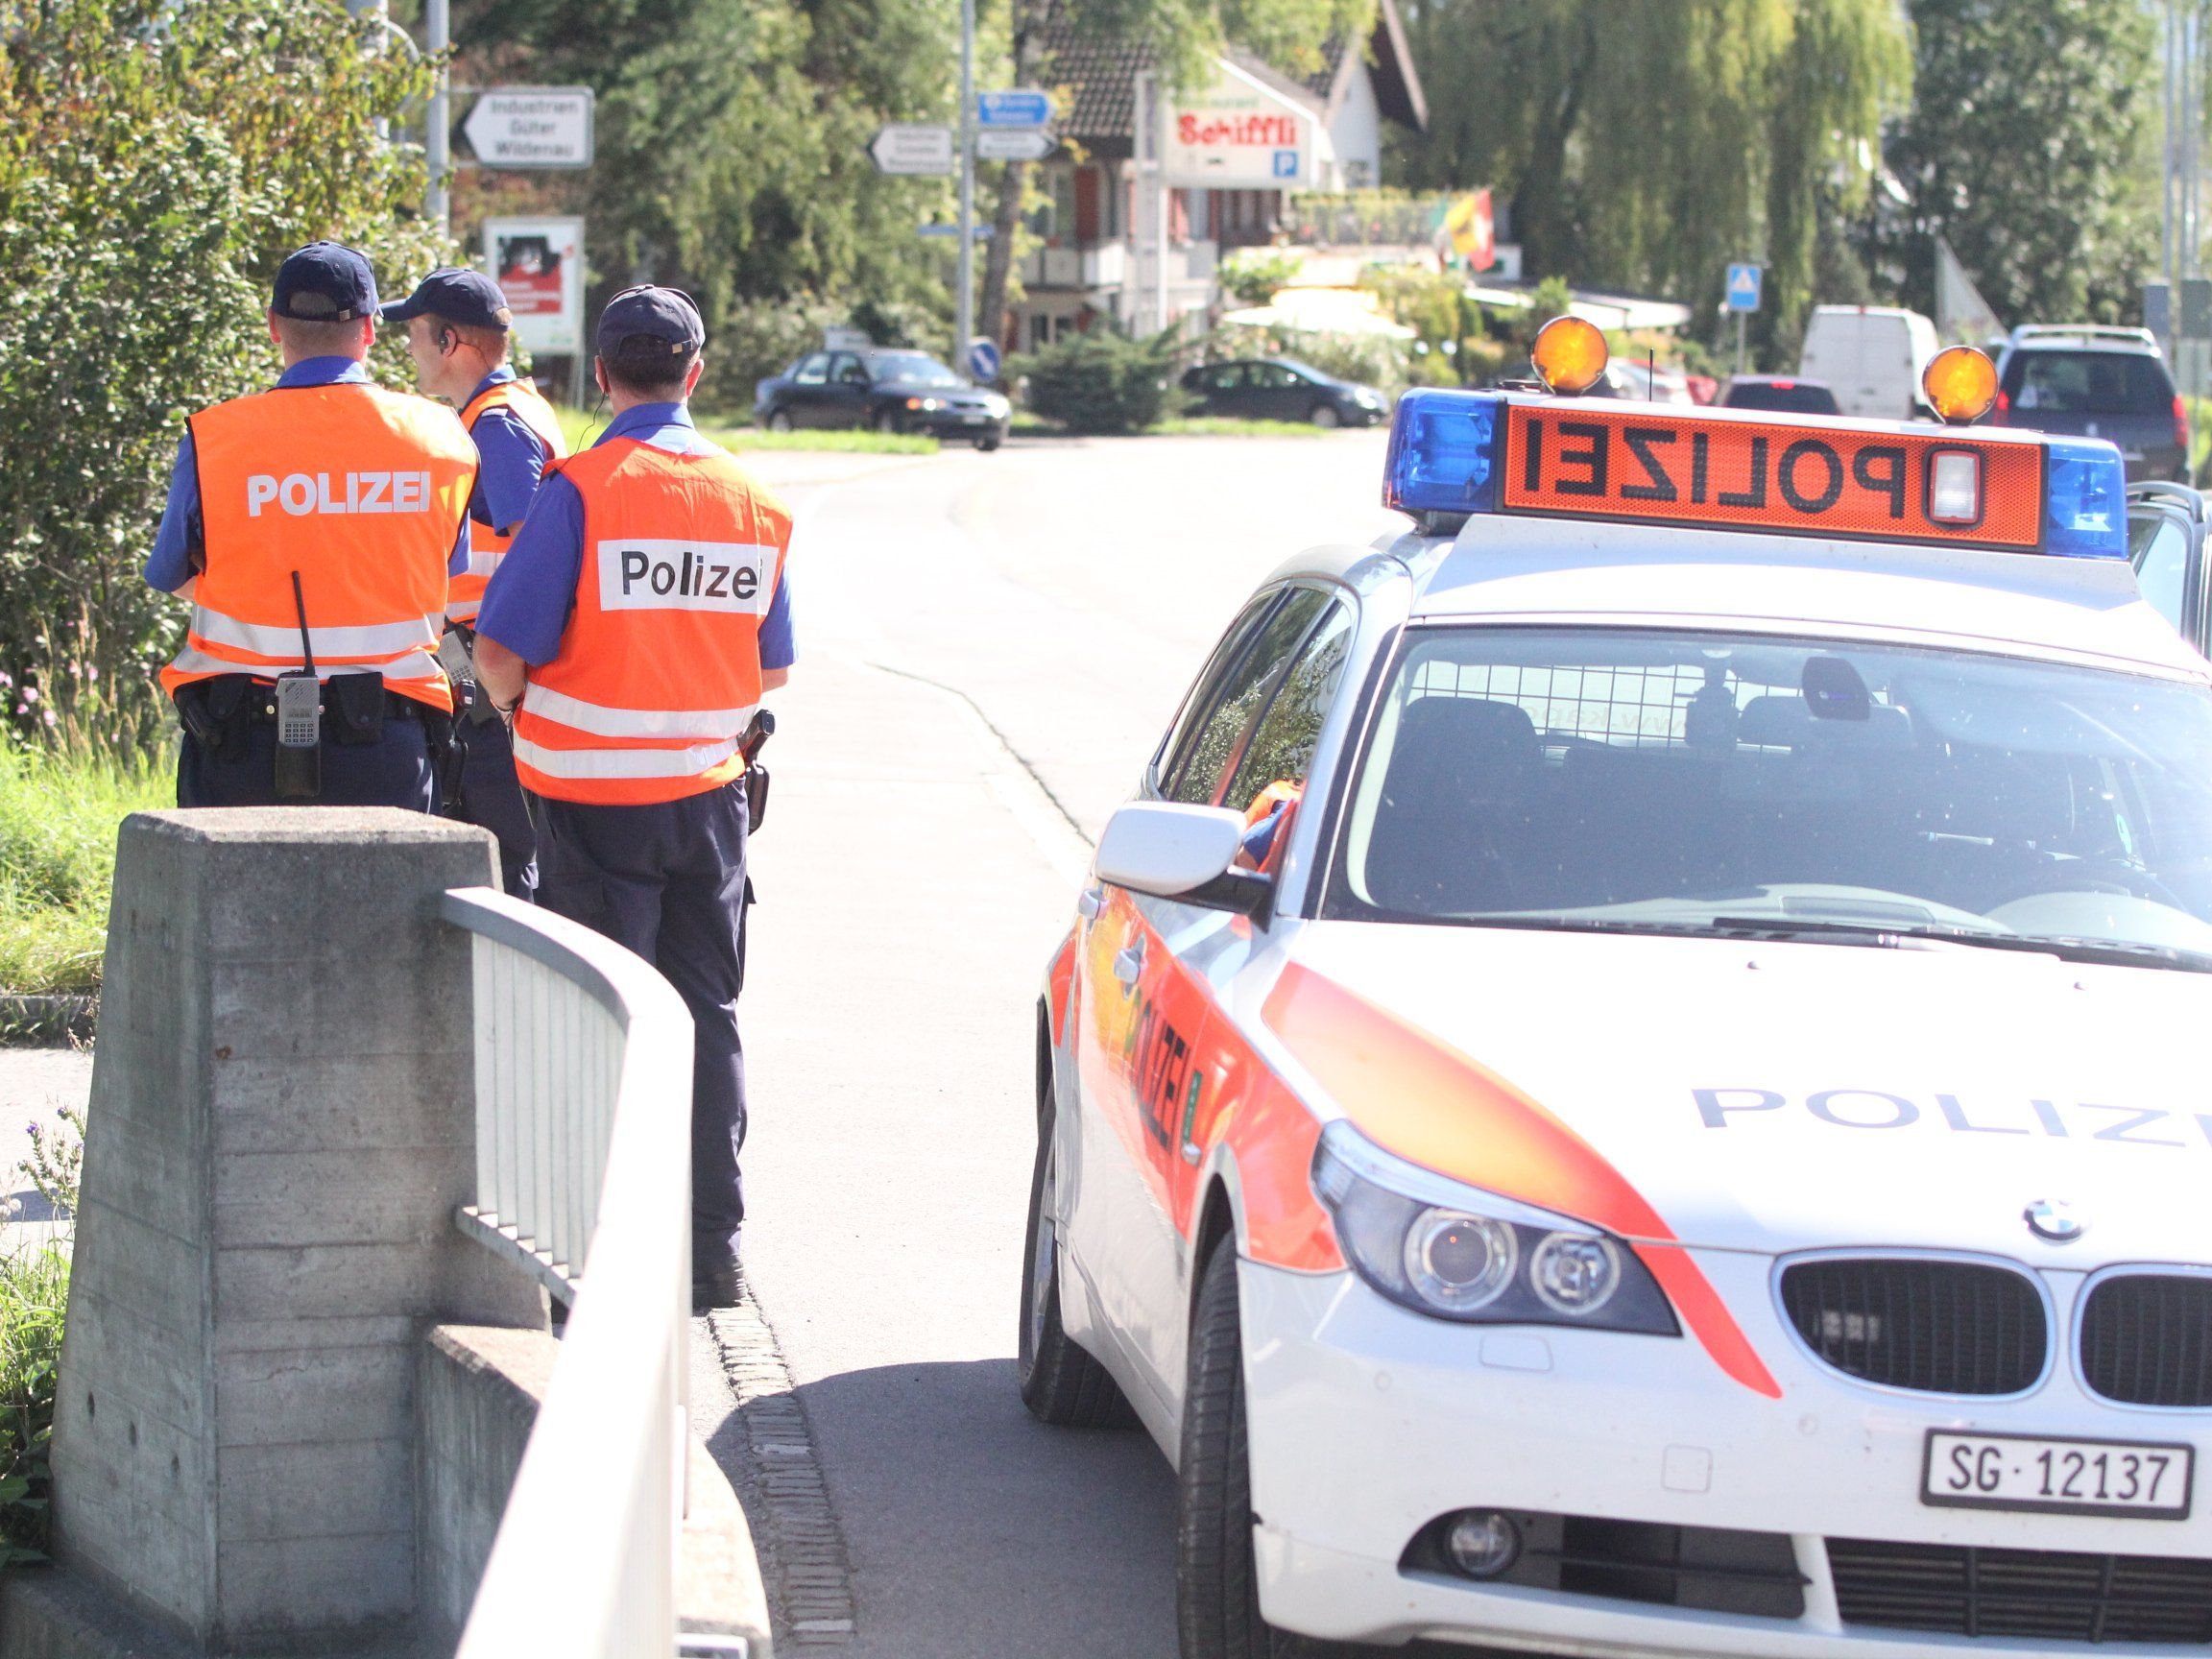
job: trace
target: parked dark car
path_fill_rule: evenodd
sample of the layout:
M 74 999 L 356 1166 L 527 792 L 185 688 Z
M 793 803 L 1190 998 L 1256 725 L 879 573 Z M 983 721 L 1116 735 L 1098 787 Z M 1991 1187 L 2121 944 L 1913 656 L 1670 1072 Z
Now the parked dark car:
M 801 428 L 873 428 L 881 432 L 926 434 L 949 441 L 967 442 L 983 451 L 998 449 L 1007 435 L 1011 408 L 1006 397 L 973 385 L 929 354 L 911 349 L 871 349 L 814 351 L 791 365 L 783 373 L 757 384 L 755 415 L 769 430 L 781 432 Z
M 1377 389 L 1339 379 L 1292 358 L 1277 357 L 1209 364 L 1187 371 L 1181 381 L 1183 390 L 1200 400 L 1191 413 L 1213 417 L 1310 422 L 1319 426 L 1367 425 L 1388 419 L 1389 399 Z
M 2097 325 L 2030 325 L 2014 329 L 1999 361 L 1999 399 L 1991 422 L 2059 434 L 2102 438 L 2116 444 L 2123 452 L 2128 480 L 2187 480 L 2188 417 L 2153 337 L 2145 329 Z
M 1810 415 L 1836 416 L 1840 412 L 1832 389 L 1824 382 L 1790 376 L 1759 375 L 1740 375 L 1731 380 L 1720 401 L 1723 407 Z
M 2212 656 L 2212 583 L 2208 583 L 2206 553 L 2207 522 L 2212 514 L 2202 493 L 2185 485 L 2161 480 L 2133 485 L 2128 492 L 2130 558 L 2143 597 L 2171 622 L 2199 651 Z

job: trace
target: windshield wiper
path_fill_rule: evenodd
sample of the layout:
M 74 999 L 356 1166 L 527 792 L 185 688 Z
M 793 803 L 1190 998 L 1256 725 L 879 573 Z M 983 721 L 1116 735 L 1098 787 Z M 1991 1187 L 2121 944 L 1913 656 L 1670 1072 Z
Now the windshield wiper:
M 2054 955 L 2065 960 L 2112 965 L 2159 966 L 2194 972 L 2212 972 L 2212 954 L 2135 942 L 1992 932 L 1960 926 L 1896 924 L 1878 921 L 1856 922 L 1725 916 L 1712 919 L 1713 932 L 1786 941 L 1794 937 L 1857 936 L 1882 945 L 1909 939 L 1933 940 L 1990 949 Z

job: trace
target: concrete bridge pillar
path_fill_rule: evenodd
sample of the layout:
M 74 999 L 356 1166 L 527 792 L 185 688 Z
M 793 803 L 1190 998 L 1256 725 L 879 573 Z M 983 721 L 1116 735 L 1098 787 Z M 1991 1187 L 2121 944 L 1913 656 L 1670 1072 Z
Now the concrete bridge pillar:
M 363 1649 L 405 1639 L 418 1611 L 415 1383 L 423 1332 L 432 1322 L 541 1328 L 539 1292 L 453 1227 L 453 1212 L 474 1189 L 469 940 L 437 919 L 438 895 L 451 886 L 498 884 L 492 839 L 482 831 L 401 811 L 291 808 L 135 814 L 122 829 L 53 1453 L 58 1552 L 62 1564 L 204 1652 L 266 1654 Z

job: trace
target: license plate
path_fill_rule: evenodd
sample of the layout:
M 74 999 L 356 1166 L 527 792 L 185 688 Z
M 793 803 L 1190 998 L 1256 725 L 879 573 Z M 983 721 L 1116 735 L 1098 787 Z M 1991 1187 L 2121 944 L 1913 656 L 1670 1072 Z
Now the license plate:
M 1928 1439 L 1921 1499 L 1929 1505 L 2182 1520 L 2190 1515 L 2194 1450 L 2184 1445 L 1931 1431 Z

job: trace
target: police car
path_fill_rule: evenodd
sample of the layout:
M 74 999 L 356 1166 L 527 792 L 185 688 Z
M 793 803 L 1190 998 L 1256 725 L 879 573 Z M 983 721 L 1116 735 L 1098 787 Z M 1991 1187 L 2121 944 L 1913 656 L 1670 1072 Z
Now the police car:
M 1552 1653 L 1804 1655 L 2204 1651 L 2212 1626 L 2212 1101 L 2202 1082 L 2212 1006 L 2212 671 L 2137 594 L 2128 564 L 2122 457 L 2105 442 L 1994 429 L 1697 410 L 1555 395 L 1598 383 L 1603 342 L 1571 327 L 1537 352 L 1553 395 L 1413 393 L 1395 417 L 1383 496 L 1417 527 L 1369 548 L 1319 548 L 1283 564 L 1233 622 L 1100 846 L 1037 1015 L 1039 1132 L 1018 1366 L 1028 1408 L 1055 1425 L 1142 1423 L 1178 1468 L 1179 1628 L 1186 1659 L 1436 1640 Z M 1971 418 L 1995 393 L 1987 360 L 1946 355 L 1927 377 L 1938 412 Z

